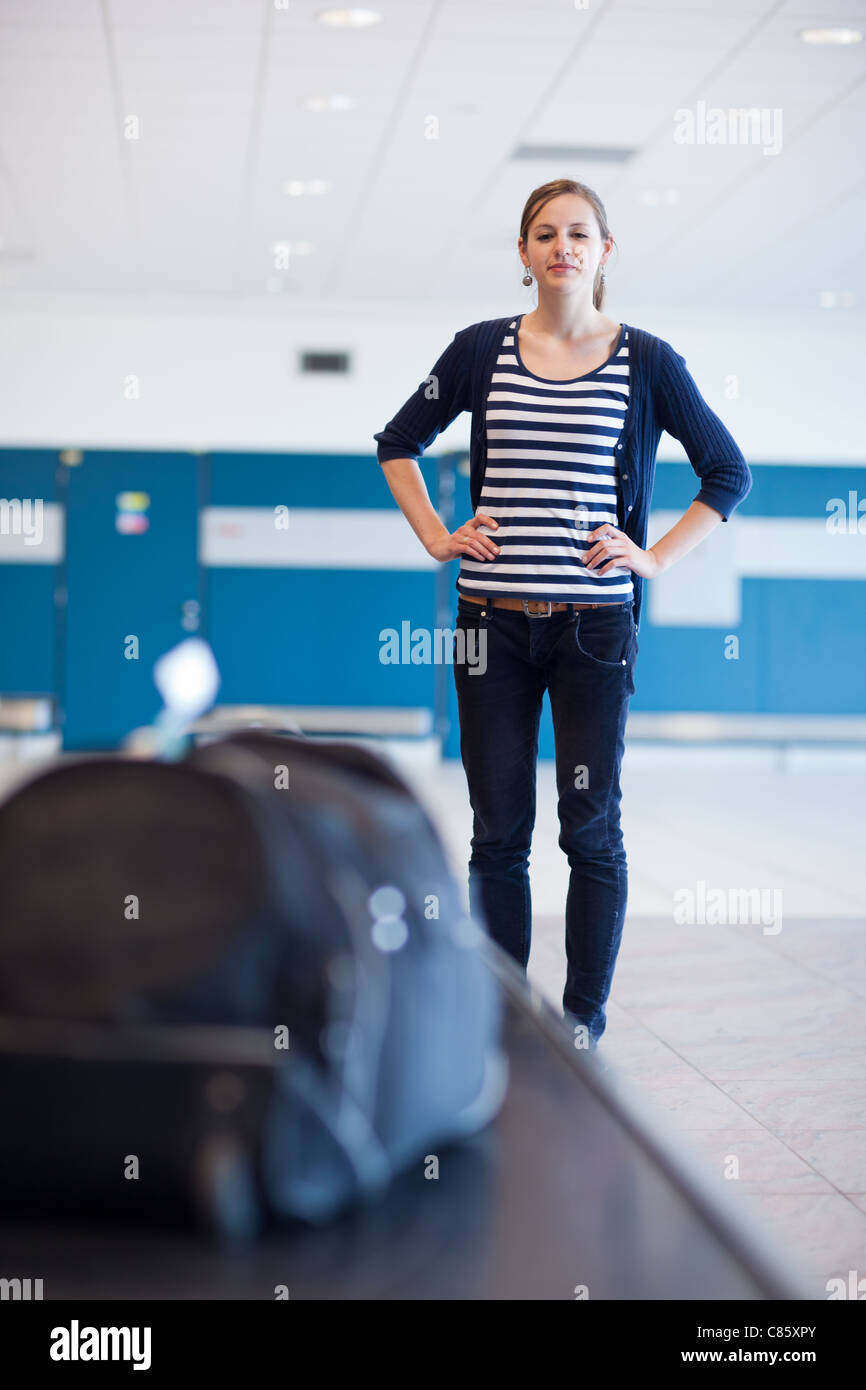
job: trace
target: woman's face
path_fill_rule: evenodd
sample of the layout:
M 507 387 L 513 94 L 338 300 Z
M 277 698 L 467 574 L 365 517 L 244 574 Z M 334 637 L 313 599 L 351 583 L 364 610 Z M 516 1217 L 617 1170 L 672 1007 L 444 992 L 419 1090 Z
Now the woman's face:
M 593 208 L 585 198 L 575 194 L 561 194 L 547 202 L 536 214 L 529 226 L 526 244 L 519 237 L 519 246 L 524 264 L 528 264 L 541 291 L 563 294 L 586 293 L 590 296 L 600 262 L 611 252 L 612 240 L 603 242 Z M 564 264 L 568 269 L 556 268 Z

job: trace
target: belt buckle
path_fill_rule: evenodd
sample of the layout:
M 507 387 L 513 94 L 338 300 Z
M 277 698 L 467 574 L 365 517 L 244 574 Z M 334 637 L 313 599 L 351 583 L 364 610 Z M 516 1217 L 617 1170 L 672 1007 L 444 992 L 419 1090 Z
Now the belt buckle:
M 552 614 L 552 601 L 536 600 L 529 600 L 525 598 L 521 600 L 525 614 L 529 617 L 538 616 L 550 617 Z M 531 613 L 528 607 L 528 603 L 546 603 L 548 610 L 546 614 L 535 613 Z

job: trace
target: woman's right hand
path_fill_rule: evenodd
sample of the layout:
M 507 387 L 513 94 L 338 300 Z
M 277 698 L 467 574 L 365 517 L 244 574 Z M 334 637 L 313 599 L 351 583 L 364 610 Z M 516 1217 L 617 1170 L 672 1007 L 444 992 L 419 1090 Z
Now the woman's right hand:
M 434 559 L 445 562 L 463 554 L 471 555 L 479 559 L 497 558 L 501 548 L 477 529 L 484 525 L 498 530 L 498 521 L 482 513 L 478 513 L 453 533 L 444 535 L 428 547 L 428 552 Z

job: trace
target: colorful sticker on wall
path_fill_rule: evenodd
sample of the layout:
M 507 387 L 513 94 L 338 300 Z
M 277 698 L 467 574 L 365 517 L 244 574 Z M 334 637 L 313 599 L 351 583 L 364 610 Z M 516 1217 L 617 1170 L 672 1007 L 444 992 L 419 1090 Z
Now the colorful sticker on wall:
M 116 528 L 119 533 L 131 535 L 145 533 L 149 528 L 148 510 L 150 505 L 150 498 L 148 493 L 131 491 L 118 494 L 116 498 L 117 511 L 116 516 Z

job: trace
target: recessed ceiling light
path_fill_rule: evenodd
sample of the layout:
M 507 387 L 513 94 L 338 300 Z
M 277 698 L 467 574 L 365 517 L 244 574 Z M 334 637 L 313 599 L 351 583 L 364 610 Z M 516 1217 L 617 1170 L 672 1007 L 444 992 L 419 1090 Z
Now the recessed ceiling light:
M 369 9 L 354 7 L 352 8 L 327 10 L 319 12 L 318 21 L 330 27 L 368 27 L 382 22 L 384 16 L 380 13 Z
M 825 290 L 818 293 L 819 306 L 823 308 L 852 308 L 856 301 L 855 295 L 850 291 L 833 291 Z
M 305 98 L 304 105 L 308 110 L 317 111 L 323 111 L 327 110 L 340 111 L 351 109 L 355 104 L 352 97 L 342 94 L 333 94 L 328 96 L 315 95 Z
M 857 43 L 862 41 L 863 36 L 860 30 L 839 27 L 801 29 L 799 36 L 803 42 L 815 45 L 844 45 Z
M 319 179 L 305 181 L 291 178 L 284 183 L 284 192 L 289 196 L 321 195 L 327 192 L 331 186 L 327 181 Z
M 679 201 L 679 191 L 676 189 L 667 189 L 663 190 L 651 189 L 645 189 L 640 192 L 638 196 L 640 202 L 646 205 L 658 205 L 659 203 L 674 204 Z
M 308 241 L 297 241 L 281 240 L 272 244 L 271 251 L 273 262 L 273 268 L 277 271 L 288 271 L 290 267 L 290 258 L 297 256 L 307 256 L 314 253 L 314 245 Z

